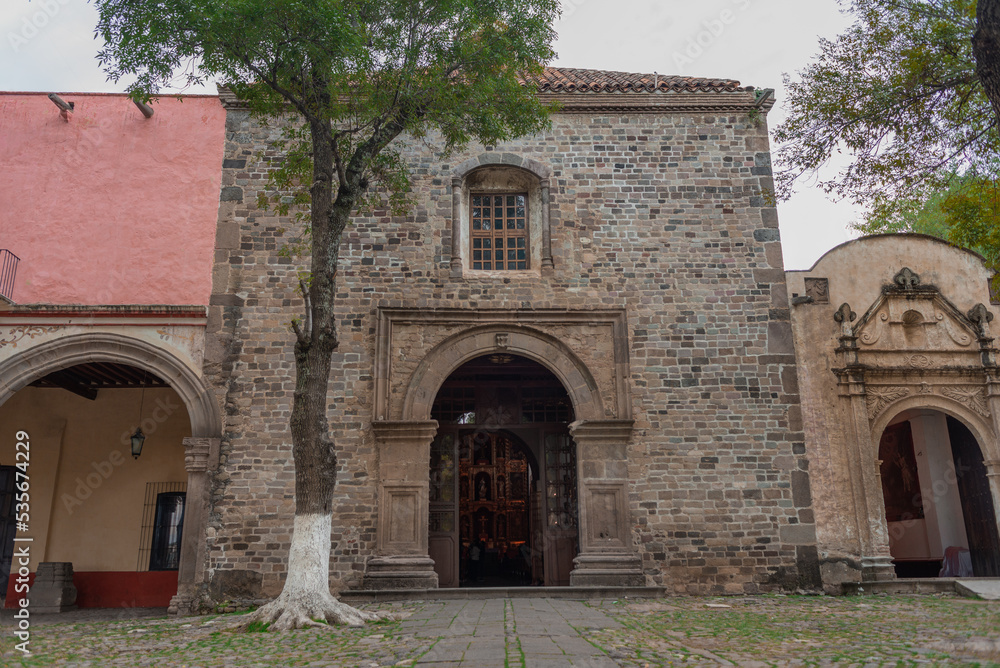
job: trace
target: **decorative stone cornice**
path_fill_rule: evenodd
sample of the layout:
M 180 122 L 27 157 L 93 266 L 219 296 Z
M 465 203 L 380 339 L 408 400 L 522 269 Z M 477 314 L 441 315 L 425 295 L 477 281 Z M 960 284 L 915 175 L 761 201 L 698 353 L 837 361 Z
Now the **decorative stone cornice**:
M 48 326 L 65 325 L 160 325 L 158 324 L 204 326 L 207 321 L 207 307 L 199 305 L 81 305 L 32 304 L 12 306 L 0 312 L 0 323 L 12 325 L 44 325 Z
M 570 434 L 577 443 L 581 445 L 585 442 L 598 442 L 606 444 L 627 444 L 633 434 L 634 420 L 586 420 L 574 422 L 569 425 Z
M 604 113 L 608 112 L 655 113 L 750 112 L 755 109 L 766 114 L 774 104 L 773 96 L 758 106 L 754 93 L 750 91 L 681 91 L 677 92 L 639 93 L 589 93 L 539 94 L 539 99 L 546 103 L 558 103 L 558 113 Z
M 748 114 L 755 110 L 765 114 L 771 109 L 775 101 L 773 95 L 762 103 L 758 102 L 753 91 L 681 91 L 635 92 L 538 93 L 538 98 L 545 104 L 558 104 L 556 114 L 567 113 L 689 113 L 734 112 Z M 221 104 L 227 110 L 245 110 L 249 108 L 245 101 L 237 97 L 231 89 L 219 85 L 218 91 Z M 289 113 L 294 110 L 289 106 Z
M 373 421 L 372 426 L 376 439 L 381 442 L 430 442 L 436 435 L 438 428 L 438 423 L 435 419 L 426 421 Z

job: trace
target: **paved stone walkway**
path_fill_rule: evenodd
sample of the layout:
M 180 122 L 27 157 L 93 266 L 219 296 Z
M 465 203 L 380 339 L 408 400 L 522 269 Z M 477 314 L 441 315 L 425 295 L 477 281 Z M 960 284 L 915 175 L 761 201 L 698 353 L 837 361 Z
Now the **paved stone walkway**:
M 0 615 L 0 666 L 61 666 L 77 668 L 367 668 L 451 666 L 504 668 L 561 666 L 643 668 L 672 665 L 800 666 L 807 665 L 879 666 L 886 665 L 1000 665 L 1000 601 L 974 600 L 947 593 L 916 596 L 875 595 L 848 597 L 766 595 L 738 597 L 578 600 L 542 598 L 503 598 L 367 603 L 365 609 L 393 612 L 399 620 L 354 627 L 312 628 L 283 633 L 239 632 L 241 614 L 166 619 L 163 610 L 83 610 L 61 615 L 32 615 L 29 657 L 19 652 L 11 610 Z
M 417 665 L 469 667 L 521 666 L 543 668 L 570 666 L 584 666 L 588 668 L 613 667 L 618 665 L 602 651 L 586 640 L 587 632 L 592 629 L 617 629 L 621 625 L 603 612 L 589 607 L 578 601 L 551 599 L 489 599 L 466 601 L 434 601 L 426 603 L 422 610 L 403 621 L 401 631 L 418 637 L 439 638 L 424 655 L 417 659 Z

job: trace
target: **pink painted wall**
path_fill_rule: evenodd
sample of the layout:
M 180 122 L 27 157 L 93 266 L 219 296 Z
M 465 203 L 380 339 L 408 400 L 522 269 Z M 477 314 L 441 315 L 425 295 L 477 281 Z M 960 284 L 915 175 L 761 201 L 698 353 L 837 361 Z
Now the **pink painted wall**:
M 208 304 L 224 148 L 225 112 L 216 96 L 165 97 L 151 104 L 156 114 L 148 121 L 124 95 L 64 93 L 61 97 L 76 104 L 69 122 L 62 119 L 58 109 L 43 93 L 0 93 L 0 246 L 20 257 L 12 298 L 17 303 L 92 304 Z

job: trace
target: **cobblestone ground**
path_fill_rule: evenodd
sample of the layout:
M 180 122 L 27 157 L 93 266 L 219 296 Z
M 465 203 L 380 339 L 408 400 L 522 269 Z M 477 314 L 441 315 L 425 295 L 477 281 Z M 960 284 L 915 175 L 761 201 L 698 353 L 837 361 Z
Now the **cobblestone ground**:
M 949 595 L 925 596 L 812 597 L 786 596 L 580 601 L 552 599 L 504 599 L 412 602 L 363 606 L 400 613 L 405 619 L 358 628 L 307 629 L 284 634 L 235 632 L 240 614 L 166 620 L 162 610 L 79 611 L 62 616 L 37 616 L 32 619 L 29 657 L 16 650 L 10 611 L 0 617 L 0 663 L 4 666 L 196 666 L 200 667 L 315 666 L 371 667 L 378 666 L 523 666 L 527 667 L 576 666 L 599 668 L 607 666 L 722 665 L 1000 665 L 1000 602 L 976 601 Z

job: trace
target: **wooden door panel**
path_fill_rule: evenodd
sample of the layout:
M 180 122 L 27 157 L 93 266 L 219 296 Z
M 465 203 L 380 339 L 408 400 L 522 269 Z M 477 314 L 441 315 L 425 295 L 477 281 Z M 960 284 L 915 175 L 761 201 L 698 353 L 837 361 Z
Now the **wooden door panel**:
M 434 570 L 438 575 L 440 588 L 459 587 L 458 530 L 458 495 L 456 438 L 454 433 L 439 432 L 431 447 L 430 466 L 428 548 L 430 558 L 434 561 Z
M 459 587 L 457 555 L 458 557 L 458 546 L 453 535 L 446 535 L 434 535 L 429 537 L 429 557 L 435 561 L 435 570 L 439 577 L 439 586 L 443 588 Z
M 1000 577 L 1000 538 L 994 506 L 982 454 L 976 439 L 968 429 L 956 419 L 948 416 L 947 420 L 962 507 L 968 539 L 974 575 L 978 577 Z

